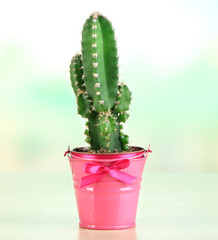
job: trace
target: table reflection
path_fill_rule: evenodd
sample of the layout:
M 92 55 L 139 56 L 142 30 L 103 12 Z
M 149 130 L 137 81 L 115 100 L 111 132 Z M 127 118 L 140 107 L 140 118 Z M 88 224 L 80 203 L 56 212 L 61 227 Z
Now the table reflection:
M 78 239 L 81 240 L 88 240 L 86 239 L 93 240 L 114 240 L 118 239 L 122 240 L 136 240 L 137 238 L 136 230 L 134 226 L 134 228 L 119 230 L 94 230 L 82 228 L 80 226 L 79 230 L 79 234 Z

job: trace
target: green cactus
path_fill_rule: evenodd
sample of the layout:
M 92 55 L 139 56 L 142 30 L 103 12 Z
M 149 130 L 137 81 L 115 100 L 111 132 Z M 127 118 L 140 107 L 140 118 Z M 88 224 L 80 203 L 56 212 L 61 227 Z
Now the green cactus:
M 121 132 L 123 128 L 122 123 L 126 122 L 129 115 L 126 111 L 128 110 L 131 100 L 131 92 L 125 84 L 118 82 L 119 78 L 119 73 L 117 49 L 114 31 L 110 22 L 107 18 L 96 12 L 94 12 L 85 22 L 82 33 L 82 54 L 76 54 L 71 61 L 70 70 L 70 75 L 72 86 L 76 95 L 78 112 L 81 116 L 88 119 L 86 126 L 85 134 L 87 137 L 86 142 L 90 144 L 90 150 L 112 152 L 120 152 L 123 150 L 128 151 L 128 136 Z

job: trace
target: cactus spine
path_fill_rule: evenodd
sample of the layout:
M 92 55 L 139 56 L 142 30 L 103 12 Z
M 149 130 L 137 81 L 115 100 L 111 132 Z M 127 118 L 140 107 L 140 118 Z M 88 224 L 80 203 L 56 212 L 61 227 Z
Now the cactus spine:
M 114 31 L 110 22 L 105 17 L 95 11 L 85 22 L 82 33 L 82 54 L 76 54 L 72 59 L 70 67 L 70 75 L 72 86 L 76 95 L 78 112 L 81 116 L 88 119 L 86 123 L 87 129 L 85 130 L 86 142 L 90 144 L 90 149 L 95 151 L 120 152 L 123 150 L 128 150 L 128 136 L 122 133 L 122 123 L 126 122 L 129 115 L 126 112 L 129 108 L 131 100 L 131 93 L 127 86 L 123 83 L 118 82 L 119 74 L 118 60 L 116 43 Z

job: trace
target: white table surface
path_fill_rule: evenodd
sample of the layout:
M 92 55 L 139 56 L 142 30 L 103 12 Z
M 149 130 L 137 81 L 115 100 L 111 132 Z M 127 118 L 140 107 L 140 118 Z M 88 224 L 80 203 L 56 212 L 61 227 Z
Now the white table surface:
M 0 174 L 0 240 L 30 240 L 35 239 L 39 240 L 43 239 L 50 240 L 72 240 L 76 239 L 87 240 L 109 240 L 113 239 L 138 240 L 160 239 L 187 240 L 213 240 L 218 239 L 218 174 L 213 173 L 209 174 L 201 173 L 197 174 L 165 173 L 144 173 L 138 208 L 136 227 L 131 229 L 107 231 L 103 230 L 89 230 L 78 227 L 78 218 L 71 174 L 40 174 L 34 173 L 32 174 Z

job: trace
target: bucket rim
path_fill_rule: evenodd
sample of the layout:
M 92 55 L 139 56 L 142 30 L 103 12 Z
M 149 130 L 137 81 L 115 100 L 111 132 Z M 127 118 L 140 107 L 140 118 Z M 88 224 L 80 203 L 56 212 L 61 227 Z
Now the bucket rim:
M 119 155 L 128 154 L 132 154 L 140 152 L 147 151 L 144 148 L 136 146 L 129 146 L 130 149 L 135 149 L 135 150 L 131 152 L 125 151 L 120 152 L 108 153 L 97 153 L 87 152 L 79 151 L 77 150 L 84 148 L 82 149 L 88 150 L 88 147 L 77 147 L 72 150 L 71 149 L 71 153 L 77 153 L 87 155 L 108 155 L 106 156 L 111 155 Z
M 98 153 L 80 152 L 76 150 L 80 148 L 74 148 L 70 153 L 69 159 L 72 160 L 77 160 L 81 159 L 84 160 L 88 160 L 99 161 L 99 160 L 111 162 L 112 161 L 122 159 L 135 159 L 139 160 L 139 158 L 143 158 L 146 151 L 144 148 L 135 146 L 129 146 L 137 151 L 130 152 L 126 152 L 110 153 Z M 86 148 L 87 150 L 87 147 Z

